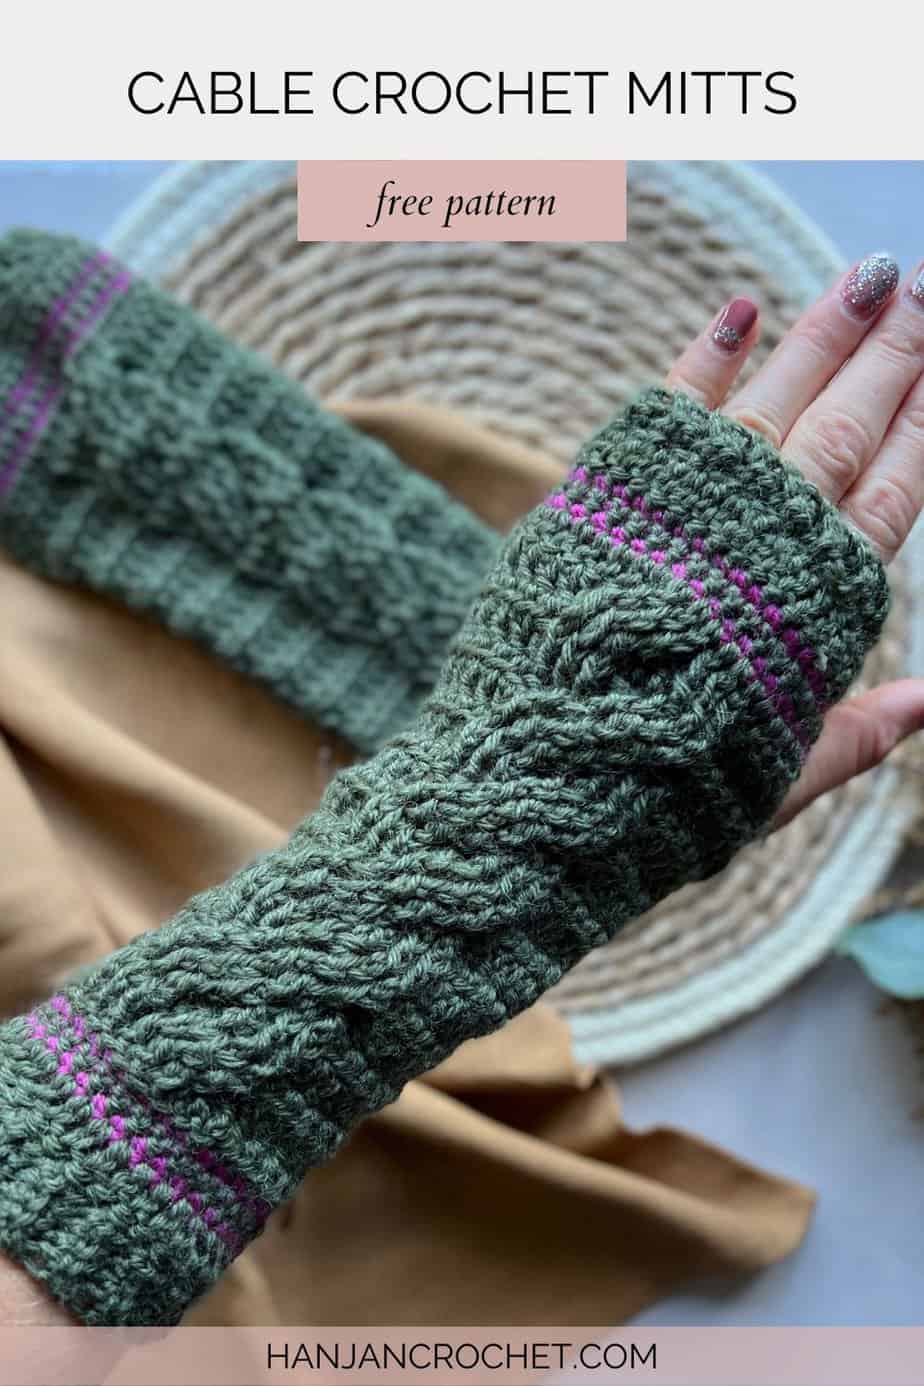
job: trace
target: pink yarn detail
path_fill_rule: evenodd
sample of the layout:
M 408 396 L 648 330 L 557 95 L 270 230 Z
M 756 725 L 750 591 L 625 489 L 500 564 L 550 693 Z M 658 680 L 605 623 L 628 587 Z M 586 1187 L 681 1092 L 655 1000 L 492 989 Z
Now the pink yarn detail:
M 75 280 L 64 294 L 54 301 L 41 327 L 25 372 L 9 395 L 0 418 L 0 425 L 15 416 L 23 404 L 31 398 L 45 368 L 44 359 L 58 329 L 90 280 L 109 260 L 109 255 L 101 253 L 86 262 Z
M 779 679 L 767 670 L 766 662 L 762 657 L 751 658 L 752 644 L 748 637 L 739 632 L 734 621 L 721 615 L 721 604 L 714 598 L 706 602 L 710 617 L 721 623 L 720 642 L 726 645 L 733 645 L 749 664 L 749 676 L 761 684 L 773 708 L 792 732 L 804 752 L 809 744 L 808 734 L 798 717 L 791 696 L 779 693 Z M 685 563 L 673 563 L 671 567 L 672 576 L 685 583 L 696 600 L 705 600 L 705 585 L 700 579 L 689 578 Z M 650 558 L 647 543 L 640 538 L 635 538 L 628 544 L 628 550 L 639 558 Z M 614 526 L 611 532 L 611 542 L 617 547 L 625 544 L 626 532 L 621 526 Z M 578 524 L 587 517 L 584 506 L 571 506 L 569 513 L 571 523 Z
M 719 573 L 737 588 L 747 602 L 776 635 L 783 624 L 782 612 L 774 605 L 766 602 L 762 588 L 741 568 L 732 568 L 721 554 L 708 555 L 707 543 L 702 536 L 689 537 L 683 525 L 678 523 L 670 531 L 674 537 L 698 554 L 706 556 Z M 825 678 L 817 666 L 817 653 L 811 646 L 802 643 L 802 636 L 793 628 L 788 628 L 780 636 L 788 653 L 798 664 L 813 698 L 821 711 L 825 706 Z M 612 497 L 628 508 L 659 525 L 663 524 L 665 517 L 663 509 L 652 511 L 646 498 L 639 494 L 631 499 L 626 484 L 609 482 L 599 473 L 593 480 L 595 489 Z M 671 573 L 680 580 L 686 580 L 686 567 L 681 563 L 671 564 Z M 571 479 L 584 484 L 588 479 L 586 468 L 581 467 L 571 473 Z M 620 526 L 611 531 L 615 547 L 623 544 L 626 535 Z M 605 527 L 594 518 L 594 528 L 600 533 Z M 633 540 L 631 547 L 636 554 L 643 552 L 635 546 L 639 541 Z M 656 550 L 661 556 L 655 562 L 663 562 L 663 551 Z M 563 494 L 560 509 L 568 503 Z M 695 590 L 697 596 L 701 596 L 703 591 Z
M 218 1222 L 220 1214 L 180 1175 L 170 1180 L 173 1202 L 183 1201 L 191 1213 L 237 1254 L 243 1247 L 242 1239 L 227 1222 Z M 243 1176 L 231 1173 L 212 1150 L 200 1149 L 193 1154 L 198 1164 L 233 1192 L 237 1200 L 253 1217 L 259 1229 L 272 1212 L 267 1203 L 253 1194 Z M 52 1008 L 68 1025 L 79 1046 L 84 1043 L 92 1062 L 124 1084 L 124 1075 L 112 1070 L 112 1052 L 107 1049 L 101 1055 L 98 1038 L 94 1034 L 85 1042 L 86 1027 L 84 1019 L 74 1013 L 65 997 L 56 995 L 50 1003 Z M 147 1136 L 131 1136 L 128 1163 L 129 1168 L 145 1166 L 150 1170 L 149 1187 L 158 1187 L 168 1176 L 169 1161 L 166 1155 L 149 1156 Z M 41 1042 L 51 1052 L 61 1050 L 57 1073 L 66 1075 L 72 1072 L 78 1051 L 61 1049 L 61 1037 L 48 1033 L 47 1027 L 34 1012 L 27 1017 L 31 1037 Z M 94 1121 L 105 1121 L 111 1105 L 111 1095 L 99 1090 L 89 1099 L 89 1114 Z M 124 1143 L 127 1133 L 124 1115 L 113 1111 L 108 1117 L 108 1145 Z M 153 1112 L 153 1118 L 181 1149 L 189 1145 L 188 1133 L 178 1131 L 166 1117 Z M 88 1096 L 90 1073 L 81 1069 L 74 1077 L 73 1095 L 85 1101 Z M 128 1095 L 141 1110 L 150 1110 L 149 1100 Z
M 54 375 L 45 392 L 38 395 L 35 412 L 27 427 L 0 468 L 0 498 L 13 483 L 22 466 L 47 427 L 65 385 L 63 375 Z M 122 270 L 104 284 L 94 300 L 75 324 L 65 330 L 61 353 L 63 360 L 73 355 L 115 294 L 124 292 L 131 282 L 129 272 Z M 36 374 L 34 383 L 40 387 L 45 371 L 44 366 Z M 52 330 L 46 323 L 39 334 L 57 330 L 57 323 Z M 36 369 L 40 364 L 42 348 L 35 360 Z M 16 405 L 9 416 L 17 412 L 21 399 L 17 399 Z M 14 394 L 23 389 L 25 382 L 21 380 Z M 31 396 L 33 392 L 31 383 L 26 395 Z M 5 412 L 9 413 L 9 400 Z M 82 274 L 88 270 L 86 265 Z
M 239 1239 L 226 1222 L 220 1222 L 214 1229 L 215 1234 L 223 1241 L 236 1250 L 239 1245 Z

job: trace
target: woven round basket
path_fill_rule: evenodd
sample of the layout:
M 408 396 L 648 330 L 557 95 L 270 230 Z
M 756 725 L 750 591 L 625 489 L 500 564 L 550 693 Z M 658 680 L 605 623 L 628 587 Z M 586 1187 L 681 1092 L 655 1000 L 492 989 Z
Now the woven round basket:
M 165 175 L 113 230 L 108 246 L 138 270 L 159 279 L 234 337 L 263 353 L 323 399 L 409 396 L 458 408 L 498 431 L 567 463 L 578 444 L 642 384 L 658 379 L 711 313 L 736 294 L 749 294 L 761 303 L 763 335 L 754 360 L 763 360 L 806 301 L 818 294 L 842 265 L 830 244 L 761 178 L 733 164 L 638 164 L 631 166 L 627 244 L 297 243 L 294 169 L 289 163 L 184 164 Z M 758 1007 L 820 960 L 864 901 L 883 882 L 918 811 L 918 777 L 902 757 L 820 800 L 771 840 L 744 851 L 722 875 L 680 891 L 580 964 L 550 996 L 570 1022 L 581 1058 L 605 1063 L 632 1062 L 680 1044 Z M 909 616 L 920 545 L 894 571 L 895 604 L 886 632 L 863 673 L 866 686 L 918 669 Z

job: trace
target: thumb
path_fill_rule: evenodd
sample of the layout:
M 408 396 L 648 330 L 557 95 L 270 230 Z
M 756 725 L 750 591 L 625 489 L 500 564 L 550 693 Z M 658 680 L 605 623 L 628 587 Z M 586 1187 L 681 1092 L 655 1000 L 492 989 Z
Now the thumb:
M 809 755 L 800 778 L 792 787 L 774 821 L 773 828 L 781 828 L 819 796 L 879 764 L 902 740 L 924 728 L 924 678 L 899 680 L 861 694 L 834 707 L 827 715 L 821 736 Z

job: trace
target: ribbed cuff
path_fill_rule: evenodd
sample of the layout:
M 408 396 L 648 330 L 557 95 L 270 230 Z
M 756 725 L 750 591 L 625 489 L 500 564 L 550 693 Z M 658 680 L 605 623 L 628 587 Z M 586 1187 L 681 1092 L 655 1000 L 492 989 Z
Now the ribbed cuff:
M 547 501 L 580 536 L 609 546 L 621 565 L 639 564 L 638 583 L 653 584 L 652 593 L 680 595 L 690 603 L 690 616 L 712 642 L 726 648 L 729 667 L 735 664 L 781 727 L 782 745 L 790 740 L 803 756 L 820 732 L 823 712 L 843 695 L 880 630 L 890 605 L 886 573 L 869 544 L 843 521 L 834 507 L 759 435 L 683 396 L 652 388 L 585 446 L 564 487 Z M 670 657 L 670 634 L 662 631 L 665 659 Z
M 32 1274 L 47 1282 L 55 1297 L 88 1323 L 173 1323 L 186 1306 L 213 1283 L 229 1263 L 262 1228 L 270 1209 L 243 1177 L 211 1149 L 156 1110 L 116 1066 L 112 1053 L 62 993 L 29 1015 L 7 1023 L 0 1033 L 0 1085 L 4 1094 L 0 1148 L 0 1230 L 4 1247 Z M 143 1286 L 143 1301 L 136 1300 L 137 1286 Z

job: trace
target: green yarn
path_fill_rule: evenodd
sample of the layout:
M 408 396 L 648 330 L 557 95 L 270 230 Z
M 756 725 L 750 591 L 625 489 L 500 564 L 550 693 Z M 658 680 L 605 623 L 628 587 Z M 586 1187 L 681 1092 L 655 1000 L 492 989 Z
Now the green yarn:
M 768 824 L 820 729 L 823 708 L 842 695 L 879 631 L 889 602 L 884 571 L 867 544 L 760 438 L 685 399 L 650 390 L 588 444 L 569 482 L 506 540 L 418 718 L 369 761 L 340 774 L 286 846 L 194 900 L 169 924 L 132 942 L 60 996 L 0 1029 L 0 1243 L 87 1323 L 172 1323 L 208 1287 L 312 1166 L 330 1158 L 355 1124 L 467 1039 L 491 1031 L 533 1002 L 594 946 L 681 884 L 713 873 Z
M 389 449 L 331 414 L 262 360 L 225 339 L 197 315 L 77 239 L 21 230 L 0 238 L 0 543 L 25 565 L 54 579 L 83 584 L 154 616 L 179 633 L 191 637 L 366 753 L 408 723 L 437 678 L 446 650 L 498 549 L 499 538 L 439 486 L 404 465 Z

